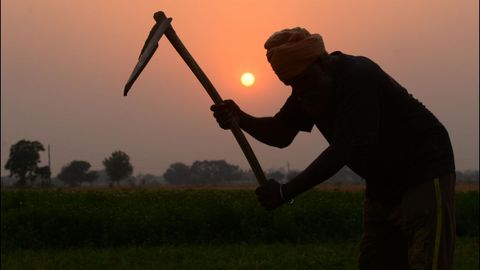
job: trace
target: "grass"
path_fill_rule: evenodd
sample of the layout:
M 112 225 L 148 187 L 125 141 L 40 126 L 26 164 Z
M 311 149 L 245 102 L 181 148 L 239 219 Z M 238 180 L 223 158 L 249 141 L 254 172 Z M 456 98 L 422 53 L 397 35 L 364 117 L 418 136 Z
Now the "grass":
M 355 258 L 350 256 L 355 249 L 354 244 L 304 245 L 272 244 L 274 245 L 211 245 L 189 246 L 167 246 L 152 248 L 130 247 L 126 248 L 98 249 L 48 250 L 43 250 L 39 252 L 31 251 L 21 251 L 2 257 L 2 268 L 9 269 L 323 269 L 355 269 Z
M 357 269 L 358 243 L 362 228 L 361 219 L 363 194 L 359 192 L 321 191 L 315 190 L 302 195 L 293 206 L 286 206 L 269 213 L 258 206 L 253 190 L 129 190 L 102 191 L 92 190 L 1 190 L 1 269 L 208 269 Z M 468 191 L 456 193 L 458 237 L 455 256 L 455 269 L 479 269 L 479 191 Z
M 219 191 L 205 190 L 189 190 L 183 191 L 130 192 L 91 192 L 29 191 L 2 192 L 2 208 L 1 247 L 11 250 L 16 248 L 29 249 L 52 248 L 64 248 L 89 246 L 106 248 L 110 247 L 140 245 L 151 246 L 189 244 L 222 244 L 247 243 L 251 244 L 281 242 L 308 243 L 356 238 L 361 232 L 361 208 L 363 195 L 359 193 L 327 192 L 319 194 L 312 192 L 303 196 L 292 206 L 285 206 L 273 212 L 269 212 L 260 207 L 252 191 L 240 190 Z
M 1 256 L 1 268 L 9 270 L 24 269 L 114 269 L 118 270 L 127 269 L 229 269 L 323 269 L 333 270 L 357 269 L 358 245 L 356 241 L 316 244 L 274 244 L 244 245 L 240 244 L 226 245 L 191 245 L 148 247 L 126 247 L 99 249 L 95 248 L 81 248 L 61 250 L 57 249 L 27 250 L 18 250 Z M 461 238 L 457 241 L 454 270 L 479 269 L 479 243 L 477 238 Z
M 6 250 L 21 249 L 45 249 L 80 248 L 86 246 L 105 248 L 124 246 L 194 245 L 213 244 L 242 244 L 297 243 L 301 244 L 351 240 L 360 237 L 362 230 L 362 208 L 363 194 L 359 192 L 319 191 L 312 191 L 300 196 L 292 206 L 287 205 L 271 212 L 266 211 L 258 205 L 254 193 L 250 190 L 204 190 L 150 191 L 74 192 L 30 190 L 1 192 L 1 247 Z M 478 237 L 479 203 L 479 193 L 471 191 L 457 194 L 457 221 L 458 235 L 462 237 Z

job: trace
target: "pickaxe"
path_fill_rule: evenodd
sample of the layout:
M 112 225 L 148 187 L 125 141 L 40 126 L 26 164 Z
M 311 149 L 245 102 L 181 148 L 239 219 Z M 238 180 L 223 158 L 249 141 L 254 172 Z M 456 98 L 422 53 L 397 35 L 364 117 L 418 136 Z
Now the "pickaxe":
M 215 104 L 221 104 L 224 102 L 213 85 L 194 59 L 183 44 L 171 25 L 172 18 L 167 18 L 163 11 L 159 11 L 154 14 L 154 18 L 156 23 L 151 30 L 147 39 L 140 53 L 139 60 L 125 86 L 124 93 L 125 97 L 133 84 L 145 67 L 158 47 L 158 43 L 163 34 L 164 34 L 189 67 L 205 89 Z M 264 185 L 267 181 L 263 171 L 251 147 L 236 121 L 235 120 L 232 124 L 231 130 L 248 161 L 255 175 L 259 185 Z

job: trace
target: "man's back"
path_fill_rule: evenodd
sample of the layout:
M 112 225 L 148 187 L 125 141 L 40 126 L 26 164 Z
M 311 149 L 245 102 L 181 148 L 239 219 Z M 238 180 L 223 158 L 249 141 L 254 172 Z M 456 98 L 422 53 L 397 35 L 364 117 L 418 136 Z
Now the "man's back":
M 359 149 L 347 165 L 367 181 L 367 196 L 373 199 L 394 203 L 405 190 L 433 176 L 454 171 L 453 154 L 446 130 L 433 114 L 420 102 L 372 61 L 365 57 L 347 55 L 340 52 L 335 52 L 330 55 L 334 60 L 331 72 L 333 79 L 332 93 L 327 100 L 315 100 L 315 92 L 322 89 L 313 89 L 303 92 L 292 91 L 292 95 L 276 116 L 283 121 L 295 122 L 300 130 L 309 131 L 315 124 L 330 144 L 345 144 Z M 321 113 L 315 112 L 321 109 Z

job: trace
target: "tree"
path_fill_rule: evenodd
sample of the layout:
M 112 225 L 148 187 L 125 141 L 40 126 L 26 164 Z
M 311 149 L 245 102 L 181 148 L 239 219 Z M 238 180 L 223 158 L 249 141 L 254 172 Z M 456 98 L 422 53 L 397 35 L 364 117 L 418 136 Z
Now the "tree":
M 142 186 L 149 185 L 157 184 L 159 183 L 157 177 L 154 175 L 148 173 L 146 174 L 138 174 L 136 177 L 138 185 Z
M 37 141 L 20 140 L 15 144 L 11 146 L 9 158 L 4 168 L 10 171 L 10 177 L 18 177 L 19 179 L 17 183 L 18 186 L 25 186 L 29 179 L 32 183 L 38 176 L 42 177 L 49 176 L 50 172 L 50 168 L 41 167 L 37 167 L 40 162 L 40 156 L 39 152 L 45 150 L 43 145 Z
M 192 164 L 191 169 L 191 174 L 194 181 L 199 184 L 217 184 L 228 183 L 241 178 L 241 171 L 238 166 L 233 165 L 229 164 L 224 160 L 213 160 L 211 161 L 205 160 L 203 161 L 196 161 Z
M 42 178 L 42 185 L 44 185 L 48 183 L 44 181 L 51 178 L 51 171 L 49 166 L 44 166 L 42 167 L 38 167 L 35 171 L 36 176 L 38 176 L 41 180 Z M 50 184 L 49 182 L 48 184 Z
M 459 182 L 479 182 L 479 171 L 477 170 L 467 170 L 465 171 L 456 171 L 456 180 Z
M 167 170 L 164 175 L 166 181 L 171 184 L 215 184 L 228 183 L 237 180 L 241 180 L 243 177 L 243 173 L 238 166 L 232 165 L 223 160 L 216 160 L 210 161 L 206 160 L 204 161 L 195 161 L 190 167 L 184 164 L 179 162 L 172 164 Z
M 111 154 L 111 156 L 107 158 L 103 161 L 103 165 L 105 166 L 105 170 L 107 174 L 112 182 L 112 184 L 116 182 L 118 184 L 119 181 L 128 177 L 132 175 L 133 171 L 133 167 L 130 163 L 130 159 L 128 155 L 121 151 L 116 151 Z
M 287 173 L 286 178 L 287 182 L 291 181 L 294 178 L 300 173 L 298 170 L 291 170 Z
M 275 170 L 271 169 L 273 170 L 269 170 L 266 175 L 267 179 L 273 179 L 279 182 L 283 182 L 283 180 L 286 176 L 286 174 L 281 170 Z
M 70 186 L 78 186 L 82 184 L 80 183 L 86 182 L 90 183 L 94 181 L 98 178 L 98 173 L 95 171 L 89 171 L 91 166 L 89 162 L 83 161 L 74 160 L 67 165 L 63 167 L 61 171 L 58 175 L 57 178 L 61 181 Z
M 185 164 L 180 162 L 177 162 L 170 165 L 170 166 L 163 175 L 166 181 L 171 184 L 191 184 L 191 175 L 190 168 L 189 166 Z

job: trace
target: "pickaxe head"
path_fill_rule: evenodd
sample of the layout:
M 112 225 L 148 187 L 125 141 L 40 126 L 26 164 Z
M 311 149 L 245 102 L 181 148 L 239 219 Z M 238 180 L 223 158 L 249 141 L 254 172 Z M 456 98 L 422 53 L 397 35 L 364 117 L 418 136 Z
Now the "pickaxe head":
M 167 18 L 163 12 L 159 11 L 154 14 L 154 18 L 156 23 L 152 28 L 148 36 L 142 49 L 136 65 L 125 86 L 124 91 L 124 96 L 126 96 L 131 87 L 145 67 L 155 52 L 158 46 L 158 42 L 165 32 L 170 26 L 172 18 Z

